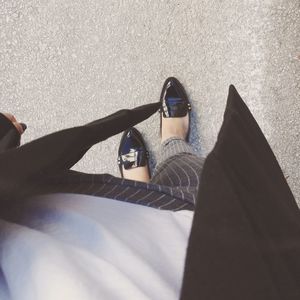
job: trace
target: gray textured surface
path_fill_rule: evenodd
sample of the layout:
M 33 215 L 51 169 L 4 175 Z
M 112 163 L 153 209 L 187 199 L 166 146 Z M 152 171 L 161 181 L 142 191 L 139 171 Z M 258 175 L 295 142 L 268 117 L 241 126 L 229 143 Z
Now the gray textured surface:
M 123 1 L 83 0 L 0 0 L 0 88 L 1 110 L 13 112 L 18 118 L 28 124 L 28 130 L 24 137 L 24 142 L 65 127 L 81 124 L 106 115 L 120 108 L 131 107 L 158 100 L 163 81 L 170 75 L 178 77 L 186 87 L 194 108 L 192 131 L 192 144 L 205 155 L 213 147 L 221 123 L 229 84 L 234 83 L 252 111 L 273 149 L 299 203 L 300 197 L 299 176 L 300 142 L 299 136 L 300 128 L 300 90 L 299 86 L 300 72 L 300 5 L 298 0 L 209 1 L 205 0 L 166 1 L 134 0 Z M 117 175 L 116 156 L 120 136 L 116 136 L 92 149 L 74 169 L 90 172 L 109 172 Z M 137 127 L 145 134 L 155 160 L 159 144 L 159 119 L 157 115 Z

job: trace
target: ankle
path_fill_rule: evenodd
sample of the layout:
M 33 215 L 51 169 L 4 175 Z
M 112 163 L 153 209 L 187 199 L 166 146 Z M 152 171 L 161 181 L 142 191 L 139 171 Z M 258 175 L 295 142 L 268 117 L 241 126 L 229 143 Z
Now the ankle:
M 174 118 L 162 118 L 161 138 L 161 142 L 164 142 L 165 140 L 173 137 L 185 140 L 188 134 L 189 128 L 189 116 L 184 116 L 186 117 Z
M 161 144 L 163 143 L 169 139 L 179 139 L 184 140 L 186 139 L 186 135 L 182 132 L 178 132 L 174 131 L 175 132 L 162 132 L 161 143 Z
M 147 166 L 142 166 L 144 167 L 140 167 L 134 168 L 127 170 L 123 168 L 123 177 L 124 179 L 133 180 L 137 181 L 144 182 L 148 183 L 150 180 L 148 168 Z

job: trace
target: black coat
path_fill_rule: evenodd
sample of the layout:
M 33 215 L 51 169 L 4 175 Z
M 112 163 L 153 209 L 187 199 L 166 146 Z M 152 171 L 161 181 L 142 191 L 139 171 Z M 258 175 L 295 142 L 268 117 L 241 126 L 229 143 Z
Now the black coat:
M 207 158 L 204 166 L 192 228 L 188 246 L 181 297 L 185 300 L 293 300 L 300 300 L 300 215 L 299 210 L 274 155 L 255 120 L 235 89 L 231 85 L 223 123 L 216 145 Z M 41 138 L 18 148 L 6 150 L 19 139 L 18 132 L 6 123 L 6 129 L 0 132 L 0 199 L 3 204 L 17 200 L 17 195 L 43 175 L 53 175 L 74 165 L 91 146 L 144 120 L 158 110 L 160 103 L 154 103 L 131 110 L 123 110 L 108 117 L 83 126 L 67 129 Z M 0 213 L 4 215 L 5 205 L 2 205 Z M 2 115 L 1 124 L 6 122 Z

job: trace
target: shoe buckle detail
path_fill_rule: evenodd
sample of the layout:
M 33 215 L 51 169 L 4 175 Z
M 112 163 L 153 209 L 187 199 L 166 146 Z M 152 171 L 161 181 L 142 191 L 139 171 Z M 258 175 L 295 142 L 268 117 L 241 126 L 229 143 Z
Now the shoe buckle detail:
M 121 156 L 122 158 L 122 160 L 125 164 L 126 162 L 131 164 L 131 167 L 137 167 L 138 157 L 139 152 L 133 149 L 130 149 L 130 152 L 126 154 Z
M 129 153 L 125 154 L 119 156 L 118 161 L 118 165 L 123 165 L 125 169 L 129 169 L 138 167 L 143 166 L 146 164 L 147 160 L 149 157 L 149 152 L 147 151 L 136 149 L 130 149 Z

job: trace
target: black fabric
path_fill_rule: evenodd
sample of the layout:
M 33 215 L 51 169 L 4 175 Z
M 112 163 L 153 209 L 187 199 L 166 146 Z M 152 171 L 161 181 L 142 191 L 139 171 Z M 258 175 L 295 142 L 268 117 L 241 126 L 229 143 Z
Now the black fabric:
M 197 203 L 187 253 L 184 277 L 181 295 L 182 300 L 202 299 L 207 300 L 278 300 L 300 300 L 300 214 L 294 198 L 288 186 L 281 170 L 267 142 L 252 115 L 233 86 L 231 85 L 223 124 L 218 137 L 217 143 L 205 162 L 200 183 Z
M 0 114 L 0 153 L 12 148 L 16 147 L 20 145 L 20 139 L 21 135 L 11 121 L 5 116 L 1 113 Z
M 49 175 L 54 175 L 59 172 L 71 168 L 85 153 L 93 145 L 125 130 L 133 126 L 149 117 L 159 109 L 161 103 L 148 104 L 131 110 L 121 110 L 105 118 L 95 121 L 84 126 L 75 127 L 54 133 L 33 141 L 18 148 L 13 149 L 0 153 L 0 200 L 9 199 L 14 197 L 23 192 L 24 189 L 28 189 L 38 179 L 42 176 Z

